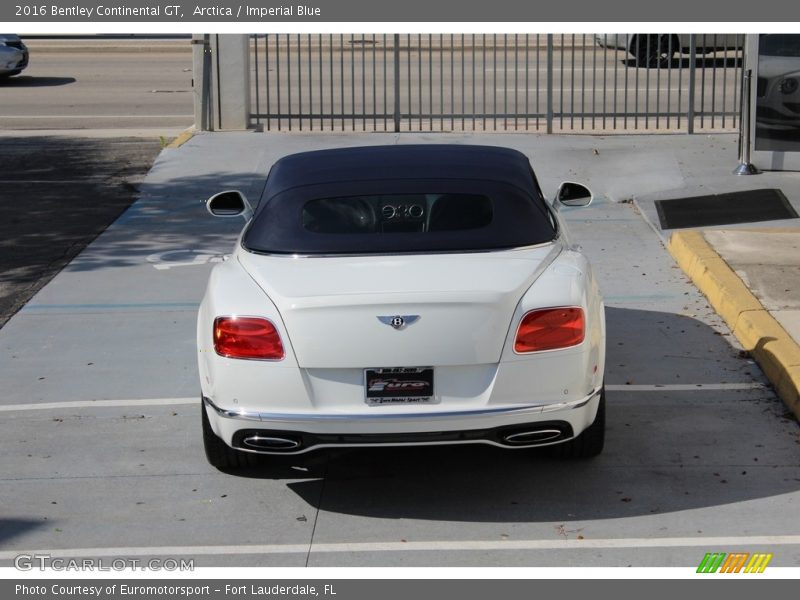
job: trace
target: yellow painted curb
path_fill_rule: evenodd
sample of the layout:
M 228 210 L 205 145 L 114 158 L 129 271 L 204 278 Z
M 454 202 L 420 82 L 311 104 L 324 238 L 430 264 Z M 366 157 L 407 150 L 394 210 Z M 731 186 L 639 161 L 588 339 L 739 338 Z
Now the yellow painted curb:
M 751 353 L 788 407 L 800 420 L 800 347 L 765 308 L 730 267 L 706 240 L 702 231 L 680 231 L 672 234 L 667 246 L 677 263 L 706 297 L 711 305 L 724 320 L 744 348 Z
M 195 134 L 194 128 L 190 128 L 185 130 L 180 134 L 169 144 L 165 147 L 171 149 L 178 148 L 192 138 Z

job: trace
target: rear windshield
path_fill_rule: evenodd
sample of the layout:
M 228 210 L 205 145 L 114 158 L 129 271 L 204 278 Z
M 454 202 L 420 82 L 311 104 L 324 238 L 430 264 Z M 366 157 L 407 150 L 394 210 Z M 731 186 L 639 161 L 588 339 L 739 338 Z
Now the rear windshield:
M 531 197 L 514 186 L 497 182 L 473 181 L 427 182 L 407 181 L 356 182 L 333 185 L 314 185 L 290 189 L 262 201 L 243 238 L 245 248 L 255 252 L 305 254 L 348 254 L 471 251 L 518 247 L 551 241 L 556 233 L 543 199 Z M 390 193 L 376 193 L 375 187 L 387 189 Z
M 328 234 L 398 234 L 412 232 L 427 232 L 432 234 L 443 231 L 454 231 L 484 228 L 492 222 L 493 206 L 491 199 L 485 196 L 468 194 L 407 194 L 403 195 L 376 195 L 313 199 L 304 204 L 302 211 L 302 226 L 308 232 Z

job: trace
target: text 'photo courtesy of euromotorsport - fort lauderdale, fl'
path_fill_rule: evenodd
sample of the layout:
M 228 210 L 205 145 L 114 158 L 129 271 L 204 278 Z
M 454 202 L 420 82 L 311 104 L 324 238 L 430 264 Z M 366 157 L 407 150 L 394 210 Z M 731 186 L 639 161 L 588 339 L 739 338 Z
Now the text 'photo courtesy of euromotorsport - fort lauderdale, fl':
M 100 598 L 106 596 L 161 596 L 190 598 L 197 596 L 207 596 L 213 591 L 229 596 L 250 596 L 254 597 L 267 596 L 284 596 L 303 597 L 336 596 L 333 584 L 325 584 L 321 589 L 314 585 L 297 583 L 289 585 L 275 584 L 270 585 L 260 584 L 239 585 L 225 584 L 209 585 L 169 584 L 142 584 L 112 583 L 101 585 L 75 585 L 62 583 L 33 584 L 16 584 L 14 591 L 17 597 L 34 597 L 50 595 L 57 597 L 72 598 L 85 598 L 89 597 Z

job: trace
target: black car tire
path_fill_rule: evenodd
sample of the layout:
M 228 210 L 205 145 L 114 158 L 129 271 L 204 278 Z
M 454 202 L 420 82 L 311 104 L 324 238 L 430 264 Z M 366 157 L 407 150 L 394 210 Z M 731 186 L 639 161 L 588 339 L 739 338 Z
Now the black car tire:
M 547 447 L 550 455 L 557 458 L 578 459 L 583 459 L 595 457 L 602 453 L 604 447 L 605 431 L 605 387 L 602 388 L 597 411 L 594 422 L 578 436 L 567 442 Z
M 673 56 L 677 49 L 677 44 L 672 41 L 672 36 L 665 34 L 638 34 L 632 38 L 630 52 L 635 58 L 636 67 L 653 68 L 659 67 L 664 68 L 669 66 Z
M 251 453 L 236 450 L 230 447 L 221 439 L 216 435 L 211 427 L 204 404 L 201 400 L 202 424 L 202 430 L 205 453 L 209 463 L 216 468 L 224 471 L 256 466 L 260 463 L 261 456 Z

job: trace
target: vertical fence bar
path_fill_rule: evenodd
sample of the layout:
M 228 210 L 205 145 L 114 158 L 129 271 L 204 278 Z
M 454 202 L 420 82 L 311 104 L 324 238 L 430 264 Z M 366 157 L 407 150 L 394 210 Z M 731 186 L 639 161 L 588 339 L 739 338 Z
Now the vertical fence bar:
M 529 34 L 525 34 L 525 105 L 524 109 L 525 117 L 525 130 L 529 130 L 529 116 L 530 112 L 529 101 Z
M 641 64 L 637 64 L 634 80 L 634 129 L 638 131 L 639 105 L 639 85 Z M 638 57 L 641 53 L 641 49 L 640 47 L 642 43 L 641 35 L 637 35 L 635 43 Z M 628 84 L 626 76 L 626 95 Z M 625 113 L 628 112 L 626 107 Z M 645 44 L 647 43 L 645 39 Z M 625 123 L 626 127 L 627 123 Z
M 340 78 L 339 86 L 340 98 L 340 123 L 341 131 L 345 131 L 345 91 L 344 68 L 344 35 L 339 33 L 339 46 L 340 62 L 339 60 L 340 72 L 339 74 Z
M 514 36 L 514 130 L 516 131 L 518 127 L 517 124 L 517 119 L 519 116 L 519 35 L 515 33 Z
M 322 40 L 322 34 L 317 34 L 318 52 L 318 67 L 319 89 L 319 127 L 322 132 L 324 129 L 324 120 L 323 116 L 324 112 L 323 91 L 323 63 Z
M 267 130 L 271 131 L 271 102 L 269 68 L 269 34 L 265 34 L 265 70 L 266 92 L 266 101 L 267 123 Z
M 288 130 L 292 132 L 292 116 L 293 112 L 292 99 L 291 72 L 291 35 L 286 33 L 286 57 L 287 61 L 286 68 L 287 92 L 287 106 L 288 126 Z
M 597 82 L 596 71 L 597 49 L 597 43 L 593 43 L 592 46 L 593 49 L 592 64 L 592 128 L 595 129 L 596 104 Z M 584 38 L 585 40 L 585 33 Z
M 365 38 L 364 38 L 362 33 L 361 43 L 361 66 L 360 64 L 362 80 L 361 108 L 362 120 L 362 131 L 366 131 L 366 57 Z
M 307 35 L 307 46 L 306 50 L 307 54 L 308 76 L 309 100 L 309 106 L 308 117 L 310 130 L 313 131 L 313 125 L 314 121 L 313 116 L 314 109 L 313 96 L 313 80 L 312 57 L 312 36 L 309 32 Z
M 683 67 L 684 61 L 682 56 L 683 52 L 683 48 L 679 41 L 678 53 L 680 54 L 679 59 L 678 85 L 677 116 L 677 121 L 676 126 L 679 130 L 681 126 L 682 107 L 683 93 L 682 89 L 683 83 Z
M 702 65 L 700 71 L 701 82 L 700 83 L 700 111 L 699 109 L 700 124 L 701 130 L 705 124 L 706 104 L 705 100 L 706 92 L 705 86 L 706 82 L 706 66 L 705 53 L 704 51 Z M 706 41 L 706 36 L 703 34 L 703 47 L 705 47 Z
M 411 34 L 406 34 L 407 48 L 407 81 L 406 83 L 407 89 L 408 109 L 409 121 L 408 125 L 410 130 L 412 126 L 412 118 L 413 112 L 411 108 L 412 106 L 412 95 L 411 90 L 412 86 L 411 84 L 412 80 L 411 75 Z
M 282 130 L 281 107 L 281 71 L 280 67 L 281 63 L 280 56 L 280 34 L 276 34 L 275 39 L 276 71 L 277 108 L 278 122 L 278 130 Z
M 503 95 L 504 99 L 503 106 L 503 126 L 504 130 L 507 130 L 508 121 L 507 117 L 508 113 L 508 50 L 507 46 L 508 42 L 508 34 L 503 34 Z
M 454 130 L 454 112 L 455 114 L 454 101 L 455 82 L 454 73 L 454 55 L 455 51 L 454 38 L 454 34 L 450 33 L 450 50 L 449 48 L 450 55 L 450 105 L 451 123 L 450 130 Z M 462 78 L 463 80 L 463 73 Z
M 440 32 L 439 37 L 439 131 L 444 131 L 444 34 Z
M 444 131 L 444 34 L 440 32 L 439 37 L 439 131 Z
M 399 133 L 400 129 L 401 112 L 400 107 L 400 34 L 394 34 L 393 39 L 393 65 L 394 69 L 393 78 L 394 85 L 393 96 L 394 100 L 393 113 L 393 128 L 394 132 Z
M 350 131 L 356 131 L 356 52 L 353 46 L 353 35 L 351 32 L 349 46 L 350 44 Z
M 465 54 L 466 50 L 465 45 L 465 34 L 461 33 L 461 67 L 460 71 L 461 87 L 461 130 L 465 131 L 465 116 L 466 112 L 465 99 L 465 82 L 466 78 L 465 67 Z M 474 86 L 474 80 L 473 82 L 473 88 Z
M 606 37 L 606 42 L 603 47 L 603 86 L 602 109 L 602 128 L 605 129 L 606 127 L 607 101 L 607 59 L 608 47 L 607 49 L 608 38 Z
M 255 91 L 256 122 L 256 126 L 260 126 L 261 117 L 260 96 L 259 68 L 258 49 L 258 34 L 255 34 L 251 39 L 253 40 L 254 58 Z
M 433 129 L 433 52 L 433 34 L 428 34 L 428 96 L 429 104 L 428 102 L 429 114 L 429 126 L 432 131 Z
M 329 50 L 329 89 L 330 121 L 330 130 L 335 131 L 335 123 L 334 114 L 335 116 L 334 101 L 335 96 L 334 89 L 334 55 L 333 34 L 328 34 Z
M 575 126 L 574 127 L 575 106 L 575 57 L 576 53 L 575 42 L 575 34 L 573 33 L 570 40 L 570 130 L 574 132 Z M 562 43 L 562 56 L 565 51 L 564 45 Z M 563 104 L 562 106 L 562 113 L 563 111 Z
M 696 34 L 690 34 L 690 49 L 689 72 L 689 80 L 687 118 L 687 133 L 691 134 L 694 133 L 695 105 L 695 84 L 696 62 L 697 55 L 696 52 Z
M 493 34 L 492 46 L 493 68 L 493 88 L 492 103 L 493 125 L 493 130 L 497 131 L 497 34 Z
M 722 76 L 723 80 L 722 87 L 722 126 L 724 129 L 726 123 L 727 95 L 727 82 L 728 60 L 728 50 L 727 37 L 723 49 Z
M 673 42 L 674 36 L 670 35 L 668 39 L 668 49 L 669 63 L 667 73 L 667 109 L 666 126 L 668 130 L 670 126 L 671 102 L 671 89 L 673 57 L 676 50 L 674 47 Z
M 536 33 L 536 90 L 535 111 L 537 115 L 536 120 L 536 130 L 538 131 L 540 127 L 540 122 L 539 115 L 541 114 L 540 105 L 540 89 L 541 91 L 540 79 L 541 55 L 540 34 Z
M 715 49 L 714 56 L 712 60 L 712 87 L 711 110 L 711 127 L 713 128 L 715 125 L 716 99 L 716 80 L 717 66 L 716 51 Z M 713 47 L 716 49 L 717 46 L 717 36 L 716 32 L 713 36 Z
M 553 34 L 547 34 L 547 85 L 546 89 L 547 97 L 547 105 L 546 132 L 549 134 L 553 133 L 553 50 Z
M 476 90 L 477 86 L 476 81 L 476 67 L 477 53 L 475 39 L 475 35 L 473 32 L 471 42 L 472 51 L 471 52 L 472 90 L 472 131 L 475 131 L 476 127 Z
M 298 92 L 298 106 L 299 128 L 302 132 L 303 128 L 303 113 L 302 90 L 302 73 L 301 50 L 302 43 L 301 42 L 301 34 L 297 34 L 297 58 Z M 291 85 L 290 81 L 289 85 Z
M 559 105 L 558 109 L 560 130 L 563 131 L 564 127 L 564 63 L 565 59 L 564 54 L 564 34 L 560 34 L 560 57 L 559 80 Z
M 377 79 L 376 56 L 377 39 L 376 34 L 372 34 L 372 73 L 373 113 L 373 132 L 377 131 L 377 91 L 378 83 Z
M 658 52 L 658 33 L 655 37 L 648 35 L 647 38 L 647 47 L 648 63 L 645 72 L 645 98 L 644 109 L 645 129 L 649 129 L 649 112 L 650 90 L 650 80 L 651 68 L 650 61 L 651 51 Z M 656 62 L 656 70 L 658 71 L 658 66 L 659 60 L 657 57 Z M 654 41 L 657 47 L 654 50 L 651 46 Z
M 482 109 L 481 111 L 483 115 L 482 122 L 482 130 L 486 131 L 486 117 L 487 113 L 486 102 L 486 82 L 487 78 L 486 71 L 486 34 L 482 34 L 482 70 L 483 74 L 482 79 L 483 94 L 482 99 Z

